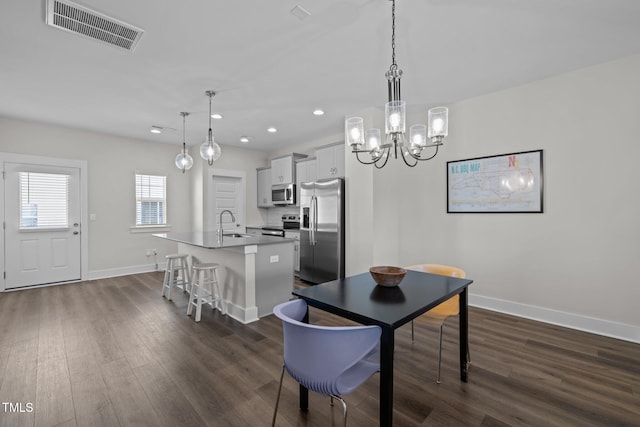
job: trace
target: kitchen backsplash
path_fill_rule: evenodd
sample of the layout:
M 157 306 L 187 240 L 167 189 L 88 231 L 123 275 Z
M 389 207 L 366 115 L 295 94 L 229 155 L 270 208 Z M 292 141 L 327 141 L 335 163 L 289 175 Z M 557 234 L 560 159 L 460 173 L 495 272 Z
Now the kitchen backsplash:
M 300 214 L 299 207 L 293 206 L 291 207 L 276 207 L 264 209 L 260 209 L 260 213 L 264 224 L 270 224 L 274 225 L 282 223 L 282 215 L 291 214 Z M 251 225 L 263 225 L 261 224 L 248 224 Z

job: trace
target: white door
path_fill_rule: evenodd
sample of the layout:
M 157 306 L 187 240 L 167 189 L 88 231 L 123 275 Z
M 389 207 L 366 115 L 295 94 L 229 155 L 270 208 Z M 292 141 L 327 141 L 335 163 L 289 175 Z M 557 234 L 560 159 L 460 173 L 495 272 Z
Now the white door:
M 220 226 L 220 215 L 223 210 L 228 210 L 232 212 L 235 218 L 235 224 L 232 220 L 228 213 L 224 213 L 222 217 L 222 227 L 225 232 L 244 232 L 245 222 L 245 202 L 242 178 L 238 177 L 218 175 L 213 175 L 213 208 L 212 212 L 216 215 L 214 220 L 216 231 Z
M 76 168 L 15 163 L 5 163 L 5 214 L 5 288 L 9 289 L 28 286 L 61 282 L 80 280 L 81 276 L 80 201 L 80 170 Z

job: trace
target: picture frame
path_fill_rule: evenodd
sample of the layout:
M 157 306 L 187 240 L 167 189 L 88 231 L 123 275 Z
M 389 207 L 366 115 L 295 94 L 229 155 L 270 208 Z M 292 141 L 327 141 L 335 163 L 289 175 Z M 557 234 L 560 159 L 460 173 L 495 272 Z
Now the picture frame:
M 534 150 L 451 161 L 447 161 L 447 213 L 543 213 L 543 150 Z

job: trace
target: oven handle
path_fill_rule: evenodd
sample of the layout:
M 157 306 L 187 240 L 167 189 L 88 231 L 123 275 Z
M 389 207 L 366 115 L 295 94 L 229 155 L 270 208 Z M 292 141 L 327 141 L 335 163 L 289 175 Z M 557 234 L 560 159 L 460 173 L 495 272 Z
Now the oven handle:
M 284 230 L 262 230 L 262 235 L 267 236 L 271 236 L 284 237 Z

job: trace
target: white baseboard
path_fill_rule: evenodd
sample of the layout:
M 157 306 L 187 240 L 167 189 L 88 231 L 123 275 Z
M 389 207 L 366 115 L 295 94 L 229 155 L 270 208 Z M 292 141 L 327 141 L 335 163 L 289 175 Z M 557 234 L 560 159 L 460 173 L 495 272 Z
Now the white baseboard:
M 251 307 L 245 309 L 239 306 L 234 304 L 227 300 L 225 300 L 225 306 L 227 311 L 227 315 L 236 320 L 244 324 L 247 324 L 259 320 L 258 315 L 258 311 L 257 307 Z
M 156 271 L 164 271 L 167 263 L 160 263 L 156 269 L 156 264 L 152 264 L 133 266 L 110 269 L 89 271 L 85 280 L 95 280 L 128 275 L 144 273 Z
M 483 296 L 470 294 L 469 297 L 469 305 L 481 308 L 530 319 L 587 332 L 637 343 L 640 343 L 640 327 L 632 325 L 605 320 L 551 309 Z

